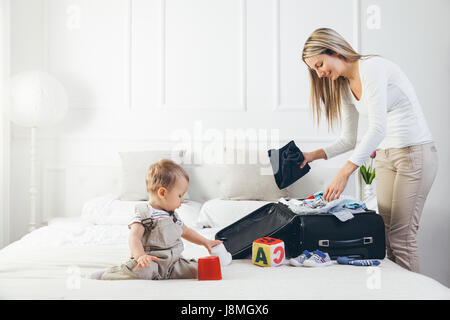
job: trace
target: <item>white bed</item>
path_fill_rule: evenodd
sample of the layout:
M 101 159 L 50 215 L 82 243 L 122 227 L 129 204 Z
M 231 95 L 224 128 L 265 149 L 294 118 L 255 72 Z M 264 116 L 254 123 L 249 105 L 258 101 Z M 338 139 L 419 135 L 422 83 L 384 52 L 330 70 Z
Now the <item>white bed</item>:
M 231 264 L 222 268 L 223 279 L 219 281 L 177 280 L 153 281 L 136 280 L 122 281 L 99 281 L 86 278 L 90 273 L 111 266 L 127 259 L 129 255 L 127 244 L 128 228 L 124 225 L 95 225 L 78 218 L 62 218 L 52 220 L 49 225 L 34 231 L 0 251 L 0 299 L 213 299 L 400 299 L 450 299 L 450 289 L 428 277 L 405 270 L 386 258 L 379 267 L 361 267 L 337 265 L 321 268 L 292 267 L 288 265 L 272 268 L 264 268 L 252 264 L 250 260 L 233 260 Z M 196 258 L 209 255 L 205 248 L 186 242 L 184 256 Z M 196 229 L 210 239 L 220 228 Z
M 74 211 L 74 206 L 61 211 L 62 217 L 49 219 L 48 226 L 41 227 L 0 250 L 0 299 L 239 299 L 450 299 L 450 289 L 430 278 L 404 269 L 386 259 L 377 267 L 359 267 L 334 264 L 323 268 L 292 267 L 288 265 L 272 268 L 264 268 L 252 264 L 250 260 L 233 260 L 231 264 L 222 268 L 222 281 L 176 280 L 152 281 L 137 280 L 121 281 L 102 281 L 89 279 L 88 274 L 122 262 L 129 258 L 129 250 L 127 244 L 128 229 L 126 225 L 133 213 L 133 208 L 141 190 L 131 190 L 142 178 L 142 170 L 153 161 L 143 154 L 122 154 L 122 178 L 103 172 L 98 176 L 99 169 L 68 171 L 67 179 L 57 180 L 68 182 L 67 190 L 79 190 L 79 193 L 70 192 L 65 202 L 80 206 Z M 185 202 L 179 210 L 181 218 L 185 223 L 207 237 L 214 238 L 215 233 L 228 224 L 270 201 L 282 194 L 272 184 L 273 178 L 259 175 L 259 167 L 242 166 L 244 167 L 205 166 L 190 169 L 191 184 L 188 191 L 191 200 Z M 334 177 L 335 171 L 326 168 L 314 169 L 288 190 L 290 197 L 305 197 L 319 190 Z M 184 256 L 196 258 L 209 255 L 205 248 L 185 242 Z M 122 180 L 121 194 L 101 193 L 109 183 L 108 179 L 112 181 Z M 142 164 L 138 171 L 133 171 L 138 161 Z M 351 195 L 355 190 L 353 185 L 347 189 Z M 265 200 L 245 201 L 259 197 Z M 161 154 L 150 154 L 154 158 Z

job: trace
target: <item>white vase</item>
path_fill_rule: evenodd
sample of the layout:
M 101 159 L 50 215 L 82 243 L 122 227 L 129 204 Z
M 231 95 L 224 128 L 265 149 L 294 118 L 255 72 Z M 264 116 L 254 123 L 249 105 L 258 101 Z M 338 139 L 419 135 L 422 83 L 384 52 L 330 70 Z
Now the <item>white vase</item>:
M 372 184 L 365 184 L 363 190 L 363 197 L 364 201 L 368 201 L 370 199 L 375 196 L 374 189 Z

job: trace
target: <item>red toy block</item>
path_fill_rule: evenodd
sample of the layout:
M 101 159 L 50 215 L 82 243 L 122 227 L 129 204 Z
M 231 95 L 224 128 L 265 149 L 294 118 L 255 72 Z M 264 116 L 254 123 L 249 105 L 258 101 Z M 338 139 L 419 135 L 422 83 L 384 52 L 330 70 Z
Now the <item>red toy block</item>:
M 220 261 L 219 257 L 215 256 L 209 256 L 207 257 L 199 258 L 198 261 L 198 280 L 222 280 Z

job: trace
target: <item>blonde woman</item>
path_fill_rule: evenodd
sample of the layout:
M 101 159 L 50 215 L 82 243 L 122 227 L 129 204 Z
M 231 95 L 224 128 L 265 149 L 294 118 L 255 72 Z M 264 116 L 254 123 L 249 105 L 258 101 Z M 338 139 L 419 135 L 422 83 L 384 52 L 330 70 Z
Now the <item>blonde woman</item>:
M 412 271 L 419 272 L 419 267 L 416 237 L 423 206 L 435 178 L 438 165 L 437 150 L 413 87 L 407 77 L 396 64 L 380 56 L 357 54 L 341 35 L 329 28 L 321 28 L 314 31 L 307 40 L 301 57 L 308 67 L 311 85 L 311 103 L 314 116 L 319 124 L 320 117 L 324 114 L 330 129 L 336 121 L 341 121 L 341 135 L 335 142 L 321 149 L 304 153 L 305 160 L 301 166 L 318 159 L 329 159 L 350 150 L 354 149 L 350 157 L 324 192 L 324 199 L 328 201 L 339 198 L 347 183 L 350 175 L 362 165 L 373 151 L 376 150 L 376 177 L 378 209 L 384 220 L 386 231 L 387 257 L 401 266 Z M 360 143 L 356 145 L 359 114 L 368 117 L 368 125 Z

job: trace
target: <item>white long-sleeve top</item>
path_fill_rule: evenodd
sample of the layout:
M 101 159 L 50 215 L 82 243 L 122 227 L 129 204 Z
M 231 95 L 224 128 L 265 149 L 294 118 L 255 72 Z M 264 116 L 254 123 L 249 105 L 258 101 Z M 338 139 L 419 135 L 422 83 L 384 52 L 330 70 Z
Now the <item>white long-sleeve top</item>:
M 424 144 L 433 140 L 414 89 L 407 77 L 397 65 L 384 58 L 376 56 L 367 59 L 359 60 L 359 70 L 362 87 L 362 92 L 359 102 L 354 96 L 350 89 L 347 95 L 342 102 L 341 133 L 339 138 L 331 144 L 323 148 L 328 159 L 348 151 L 354 150 L 349 160 L 360 167 L 365 162 L 372 152 L 378 149 L 399 148 L 414 145 Z M 356 147 L 359 115 L 368 116 L 368 127 L 360 143 Z

